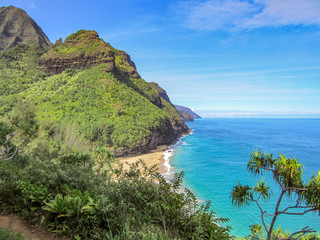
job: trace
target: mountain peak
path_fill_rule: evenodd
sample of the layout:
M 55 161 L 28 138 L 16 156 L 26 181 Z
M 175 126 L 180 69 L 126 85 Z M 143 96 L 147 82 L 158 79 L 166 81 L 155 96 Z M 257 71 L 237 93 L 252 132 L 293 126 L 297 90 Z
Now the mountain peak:
M 0 7 L 0 51 L 6 50 L 14 47 L 20 44 L 34 45 L 38 45 L 42 47 L 46 47 L 52 45 L 48 38 L 42 30 L 37 24 L 23 9 L 17 8 L 13 6 L 7 7 Z
M 66 38 L 65 43 L 68 44 L 92 44 L 99 41 L 99 36 L 97 32 L 93 30 L 80 30 L 75 33 L 72 34 Z

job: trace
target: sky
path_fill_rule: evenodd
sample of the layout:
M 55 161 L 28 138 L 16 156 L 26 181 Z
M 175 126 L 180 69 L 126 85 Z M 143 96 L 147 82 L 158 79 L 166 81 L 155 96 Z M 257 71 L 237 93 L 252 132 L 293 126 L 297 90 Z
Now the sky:
M 173 103 L 189 107 L 205 116 L 218 117 L 278 116 L 305 117 L 320 117 L 320 0 L 151 0 L 79 0 L 75 1 L 13 0 L 0 0 L 2 6 L 12 5 L 23 9 L 37 22 L 53 43 L 60 37 L 64 38 L 81 29 L 96 30 L 99 36 L 114 47 L 128 52 L 135 63 L 142 78 L 149 82 L 154 81 L 166 90 Z

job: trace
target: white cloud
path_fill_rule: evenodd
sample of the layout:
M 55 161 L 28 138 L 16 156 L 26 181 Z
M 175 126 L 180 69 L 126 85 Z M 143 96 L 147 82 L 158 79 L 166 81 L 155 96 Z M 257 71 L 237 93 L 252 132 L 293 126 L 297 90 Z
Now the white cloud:
M 200 30 L 216 30 L 220 29 L 225 30 L 232 30 L 251 29 L 265 27 L 276 27 L 290 25 L 316 25 L 320 26 L 320 0 L 207 0 L 203 1 L 195 0 L 189 1 L 181 1 L 176 4 L 175 9 L 184 26 L 191 29 Z

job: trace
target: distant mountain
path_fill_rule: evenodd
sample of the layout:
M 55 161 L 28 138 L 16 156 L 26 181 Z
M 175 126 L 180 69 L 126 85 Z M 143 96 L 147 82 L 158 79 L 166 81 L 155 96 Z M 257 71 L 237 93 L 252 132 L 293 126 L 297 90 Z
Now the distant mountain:
M 195 113 L 189 108 L 177 105 L 174 105 L 171 101 L 165 90 L 158 85 L 157 83 L 153 82 L 150 83 L 153 87 L 159 94 L 159 96 L 167 102 L 171 104 L 177 111 L 181 118 L 186 122 L 190 122 L 194 121 L 195 118 L 201 118 L 200 116 Z
M 200 119 L 201 117 L 190 109 L 190 108 L 182 106 L 176 105 L 174 105 L 177 110 L 178 110 L 179 114 L 184 120 L 185 121 L 189 122 L 194 120 L 195 119 Z
M 47 47 L 51 45 L 51 43 L 46 35 L 33 19 L 29 17 L 27 13 L 22 9 L 11 6 L 7 7 L 1 7 L 0 10 L 0 52 L 4 50 L 12 48 L 20 44 L 33 44 L 37 45 L 41 47 Z
M 158 92 L 160 97 L 164 100 L 169 103 L 174 107 L 174 106 L 171 101 L 165 90 L 158 85 L 158 84 L 154 82 L 150 82 L 149 84 Z
M 125 52 L 114 48 L 108 43 L 104 42 L 95 31 L 80 30 L 66 38 L 64 42 L 60 39 L 54 46 L 47 43 L 46 48 L 41 47 L 39 38 L 31 38 L 15 46 L 7 44 L 0 56 L 0 104 L 0 116 L 7 115 L 19 99 L 27 99 L 37 106 L 36 114 L 39 119 L 49 119 L 54 123 L 61 123 L 74 124 L 84 137 L 91 142 L 106 146 L 119 156 L 139 154 L 145 152 L 158 146 L 171 144 L 180 136 L 188 132 L 188 128 L 170 101 L 164 90 L 154 83 L 149 83 L 142 79 L 129 55 Z M 23 15 L 27 14 L 23 10 L 12 7 L 0 8 L 7 18 L 9 11 L 10 19 L 21 19 L 21 15 L 33 26 L 37 26 L 32 19 Z M 2 43 L 11 41 L 11 35 L 2 36 Z M 22 27 L 18 32 L 22 33 L 27 31 Z M 30 25 L 24 25 L 28 29 Z

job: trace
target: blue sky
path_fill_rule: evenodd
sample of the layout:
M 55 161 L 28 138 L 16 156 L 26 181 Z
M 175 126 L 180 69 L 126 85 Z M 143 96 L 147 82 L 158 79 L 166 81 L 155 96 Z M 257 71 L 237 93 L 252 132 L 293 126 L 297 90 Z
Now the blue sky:
M 172 101 L 176 104 L 188 106 L 205 114 L 213 116 L 217 115 L 238 116 L 264 115 L 313 116 L 320 116 L 320 0 L 314 0 L 153 0 L 103 0 L 79 1 L 10 0 L 1 0 L 3 6 L 13 5 L 24 9 L 41 27 L 53 43 L 60 37 L 64 38 L 80 29 L 96 30 L 102 38 L 116 48 L 127 51 L 137 66 L 139 72 L 146 81 L 155 81 L 167 91 Z

